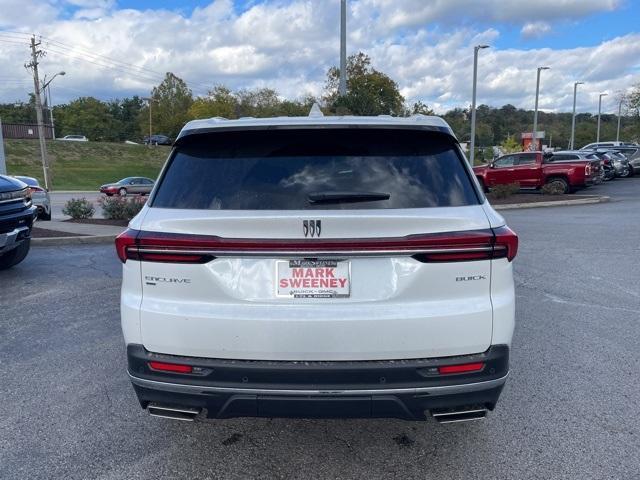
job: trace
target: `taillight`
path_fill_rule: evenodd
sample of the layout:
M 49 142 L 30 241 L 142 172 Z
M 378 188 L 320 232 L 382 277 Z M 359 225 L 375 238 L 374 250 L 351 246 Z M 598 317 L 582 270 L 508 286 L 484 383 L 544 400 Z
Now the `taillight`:
M 162 234 L 155 234 L 161 237 L 155 237 L 147 232 L 142 232 L 130 229 L 128 229 L 116 238 L 116 248 L 118 256 L 123 263 L 128 259 L 142 261 L 172 263 L 205 263 L 215 258 L 208 252 L 200 252 L 194 251 L 194 245 L 190 244 L 186 238 L 181 240 L 179 235 L 174 237 L 173 241 L 162 236 Z
M 129 248 L 135 247 L 136 239 L 138 231 L 130 229 L 127 229 L 115 238 L 116 251 L 119 258 L 124 264 L 129 257 Z
M 152 370 L 168 372 L 175 373 L 192 373 L 193 369 L 190 365 L 186 365 L 169 363 L 153 361 L 147 363 Z
M 590 176 L 591 174 L 591 164 L 590 166 L 589 164 L 585 166 L 585 176 Z
M 33 193 L 40 192 L 44 192 L 44 189 L 41 188 L 36 186 L 32 186 L 28 188 L 31 194 Z
M 501 226 L 503 227 L 494 228 L 493 231 L 495 235 L 494 252 L 493 258 L 506 258 L 510 262 L 515 258 L 518 248 L 518 235 L 507 226 Z
M 472 363 L 463 364 L 455 365 L 447 365 L 438 367 L 438 374 L 455 374 L 475 372 L 481 371 L 484 367 L 484 362 L 476 362 Z
M 335 239 L 302 239 L 298 240 L 270 239 L 233 239 L 211 236 L 139 231 L 128 229 L 116 238 L 116 247 L 119 259 L 124 262 L 128 259 L 140 261 L 178 263 L 206 263 L 220 256 L 244 257 L 249 256 L 261 256 L 296 257 L 302 255 L 312 257 L 337 255 L 360 256 L 410 256 L 423 263 L 442 262 L 458 262 L 507 258 L 510 262 L 516 255 L 518 242 L 517 235 L 506 226 L 494 229 L 412 235 L 394 238 Z

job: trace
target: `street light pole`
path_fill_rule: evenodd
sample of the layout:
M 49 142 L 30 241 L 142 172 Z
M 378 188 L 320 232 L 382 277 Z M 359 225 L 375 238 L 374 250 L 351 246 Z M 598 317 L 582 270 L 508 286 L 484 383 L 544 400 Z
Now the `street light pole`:
M 152 138 L 151 140 L 152 134 L 152 105 L 153 97 L 143 97 L 142 99 L 148 102 L 149 114 L 149 130 L 148 145 L 150 149 L 152 146 Z
M 471 124 L 470 149 L 470 154 L 469 161 L 472 168 L 474 164 L 475 154 L 475 140 L 476 118 L 476 101 L 477 79 L 477 73 L 478 53 L 480 49 L 489 48 L 489 45 L 478 45 L 474 47 L 473 83 L 472 90 Z
M 538 67 L 537 70 L 536 93 L 535 100 L 534 118 L 532 140 L 530 146 L 531 151 L 537 150 L 537 130 L 538 110 L 539 94 L 540 78 L 540 74 L 542 70 L 547 70 L 551 67 Z
M 619 142 L 620 135 L 621 119 L 621 113 L 622 105 L 624 101 L 624 99 L 620 99 L 619 104 L 618 112 L 617 131 L 616 138 L 616 142 Z
M 577 90 L 577 86 L 584 83 L 585 82 L 575 82 L 574 84 L 573 105 L 572 122 L 570 142 L 570 150 L 574 150 L 575 135 L 575 131 L 576 109 L 576 102 Z
M 45 93 L 47 101 L 47 106 L 49 110 L 49 114 L 51 127 L 52 131 L 52 139 L 55 140 L 55 130 L 53 112 L 53 104 L 51 96 L 50 85 L 55 78 L 59 75 L 62 76 L 66 75 L 66 71 L 62 71 L 57 73 L 48 81 L 46 81 L 46 75 L 43 84 L 42 89 Z
M 606 93 L 603 93 L 599 94 L 598 117 L 597 124 L 597 134 L 596 143 L 599 143 L 600 139 L 600 135 L 601 115 L 601 111 L 602 97 L 609 95 Z
M 345 96 L 347 92 L 346 91 L 346 67 L 347 69 L 346 62 L 347 64 L 346 57 L 346 0 L 341 0 L 341 16 L 340 39 L 340 65 L 339 88 L 339 96 Z

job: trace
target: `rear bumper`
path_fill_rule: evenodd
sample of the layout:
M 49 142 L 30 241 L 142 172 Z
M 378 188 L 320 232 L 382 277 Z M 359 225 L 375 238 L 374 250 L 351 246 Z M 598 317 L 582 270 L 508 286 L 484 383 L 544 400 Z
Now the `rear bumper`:
M 475 407 L 493 410 L 496 404 L 508 374 L 508 347 L 503 345 L 494 346 L 482 354 L 434 359 L 360 362 L 284 362 L 234 361 L 160 355 L 147 352 L 141 345 L 128 345 L 129 375 L 142 407 L 146 408 L 151 403 L 202 410 L 207 418 L 261 417 L 316 418 L 397 418 L 409 420 L 425 420 L 427 412 Z M 146 363 L 151 360 L 192 365 L 201 373 L 187 375 L 152 371 Z M 477 362 L 486 364 L 481 372 L 455 375 L 437 375 L 437 366 Z

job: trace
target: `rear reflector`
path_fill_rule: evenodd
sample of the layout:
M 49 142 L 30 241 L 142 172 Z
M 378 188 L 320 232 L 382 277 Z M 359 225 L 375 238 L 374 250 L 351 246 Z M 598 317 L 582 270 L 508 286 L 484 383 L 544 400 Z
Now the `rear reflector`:
M 152 370 L 162 371 L 177 373 L 192 373 L 192 367 L 188 365 L 175 364 L 160 362 L 152 361 L 147 363 Z
M 449 365 L 437 367 L 440 374 L 452 374 L 463 373 L 476 372 L 482 370 L 484 366 L 484 362 L 474 362 L 476 363 L 471 363 L 456 365 Z
M 125 263 L 127 259 L 141 261 L 178 263 L 206 263 L 219 256 L 263 256 L 272 257 L 307 256 L 311 257 L 335 255 L 360 256 L 411 256 L 420 262 L 460 262 L 506 258 L 510 261 L 515 257 L 519 238 L 507 227 L 492 229 L 411 235 L 404 237 L 364 238 L 360 239 L 238 239 L 199 235 L 139 231 L 128 229 L 116 238 L 116 249 L 120 260 Z

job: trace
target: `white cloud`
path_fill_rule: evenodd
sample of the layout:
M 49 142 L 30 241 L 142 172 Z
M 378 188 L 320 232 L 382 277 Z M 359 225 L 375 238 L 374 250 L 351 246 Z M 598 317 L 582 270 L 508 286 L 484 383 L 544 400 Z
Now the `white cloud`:
M 550 32 L 552 28 L 548 22 L 540 21 L 533 22 L 529 22 L 524 25 L 521 30 L 521 35 L 525 38 L 538 38 L 542 37 Z
M 194 93 L 201 94 L 215 84 L 224 83 L 232 88 L 273 87 L 286 97 L 299 97 L 307 93 L 321 94 L 327 69 L 338 62 L 338 0 L 299 0 L 258 2 L 238 13 L 232 0 L 216 0 L 188 15 L 168 10 L 118 10 L 110 0 L 51 0 L 51 4 L 36 2 L 28 19 L 17 14 L 17 8 L 0 10 L 0 24 L 11 30 L 37 31 L 46 37 L 42 47 L 49 52 L 42 62 L 42 74 L 65 70 L 67 75 L 54 81 L 54 100 L 65 101 L 83 94 L 111 98 L 134 94 L 146 95 L 168 70 L 187 80 Z M 542 0 L 534 2 L 416 0 L 352 0 L 349 18 L 349 52 L 365 51 L 372 57 L 375 67 L 395 78 L 408 101 L 422 100 L 440 111 L 470 104 L 473 46 L 480 43 L 494 44 L 500 35 L 496 20 L 521 25 L 523 35 L 549 27 L 555 22 L 617 7 L 618 0 Z M 526 108 L 533 107 L 536 66 L 547 64 L 553 69 L 542 74 L 541 108 L 551 110 L 570 110 L 574 80 L 587 82 L 580 90 L 579 103 L 581 109 L 595 110 L 598 91 L 626 89 L 637 80 L 640 54 L 640 34 L 628 34 L 589 48 L 516 50 L 485 49 L 480 53 L 478 102 L 499 106 L 507 103 Z M 30 87 L 28 74 L 22 66 L 28 55 L 28 45 L 0 42 L 0 101 L 26 100 Z M 51 8 L 73 4 L 85 18 L 57 19 Z M 448 28 L 432 28 L 430 22 L 447 22 Z M 526 23 L 525 18 L 536 18 L 536 22 Z M 121 61 L 112 63 L 104 56 Z M 19 0 L 22 6 L 32 0 Z
M 526 1 L 484 0 L 379 0 L 360 0 L 352 7 L 358 15 L 366 15 L 369 11 L 381 24 L 385 24 L 390 28 L 407 27 L 424 25 L 430 22 L 443 21 L 455 23 L 468 19 L 477 21 L 522 23 L 524 19 L 535 18 L 539 20 L 577 19 L 596 12 L 614 10 L 621 4 L 621 0 L 548 0 Z

